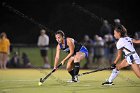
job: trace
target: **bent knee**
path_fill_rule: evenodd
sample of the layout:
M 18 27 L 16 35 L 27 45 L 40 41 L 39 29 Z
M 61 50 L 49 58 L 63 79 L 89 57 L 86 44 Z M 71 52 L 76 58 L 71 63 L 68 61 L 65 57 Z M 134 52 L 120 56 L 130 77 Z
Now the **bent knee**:
M 123 67 L 120 66 L 116 66 L 116 69 L 119 70 Z
M 73 68 L 71 66 L 67 66 L 66 69 L 67 71 L 71 71 Z

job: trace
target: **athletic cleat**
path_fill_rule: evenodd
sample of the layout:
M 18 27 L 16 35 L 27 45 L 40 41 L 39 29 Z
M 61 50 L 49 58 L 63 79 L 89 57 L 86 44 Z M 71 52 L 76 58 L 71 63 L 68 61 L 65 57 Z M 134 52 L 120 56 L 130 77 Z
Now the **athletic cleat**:
M 66 82 L 71 83 L 76 82 L 73 80 L 69 80 Z
M 114 83 L 112 82 L 107 81 L 103 83 L 101 84 L 103 85 L 114 85 Z
M 75 78 L 73 80 L 77 82 L 78 80 L 78 76 L 77 75 L 73 77 Z
M 79 82 L 78 77 L 79 76 L 74 76 L 72 79 L 67 81 L 69 83 L 75 82 Z

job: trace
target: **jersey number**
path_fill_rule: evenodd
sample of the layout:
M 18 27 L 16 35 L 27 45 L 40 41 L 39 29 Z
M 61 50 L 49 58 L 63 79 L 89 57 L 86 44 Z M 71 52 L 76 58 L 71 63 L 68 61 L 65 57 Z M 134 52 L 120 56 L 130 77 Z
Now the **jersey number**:
M 132 42 L 131 41 L 127 41 L 131 44 L 132 46 Z

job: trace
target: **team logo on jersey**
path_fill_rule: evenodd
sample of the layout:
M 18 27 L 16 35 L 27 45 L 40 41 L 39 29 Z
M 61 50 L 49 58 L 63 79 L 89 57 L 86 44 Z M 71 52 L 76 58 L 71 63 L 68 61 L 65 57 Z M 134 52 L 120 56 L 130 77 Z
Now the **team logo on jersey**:
M 69 52 L 70 50 L 71 49 L 67 48 L 63 50 L 66 52 Z

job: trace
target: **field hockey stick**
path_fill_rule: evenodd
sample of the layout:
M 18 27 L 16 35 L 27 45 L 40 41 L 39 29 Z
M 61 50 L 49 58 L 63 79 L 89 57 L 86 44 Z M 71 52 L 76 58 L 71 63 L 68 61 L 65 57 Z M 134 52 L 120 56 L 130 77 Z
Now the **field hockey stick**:
M 54 69 L 47 75 L 42 79 L 41 77 L 40 79 L 40 83 L 42 83 L 54 72 L 60 67 L 62 66 L 62 63 L 61 63 L 56 67 L 58 68 Z
M 79 74 L 76 76 L 81 76 L 92 73 L 100 71 L 107 70 L 111 69 L 111 67 L 107 67 L 105 68 L 101 68 L 87 72 L 81 73 L 83 74 Z

